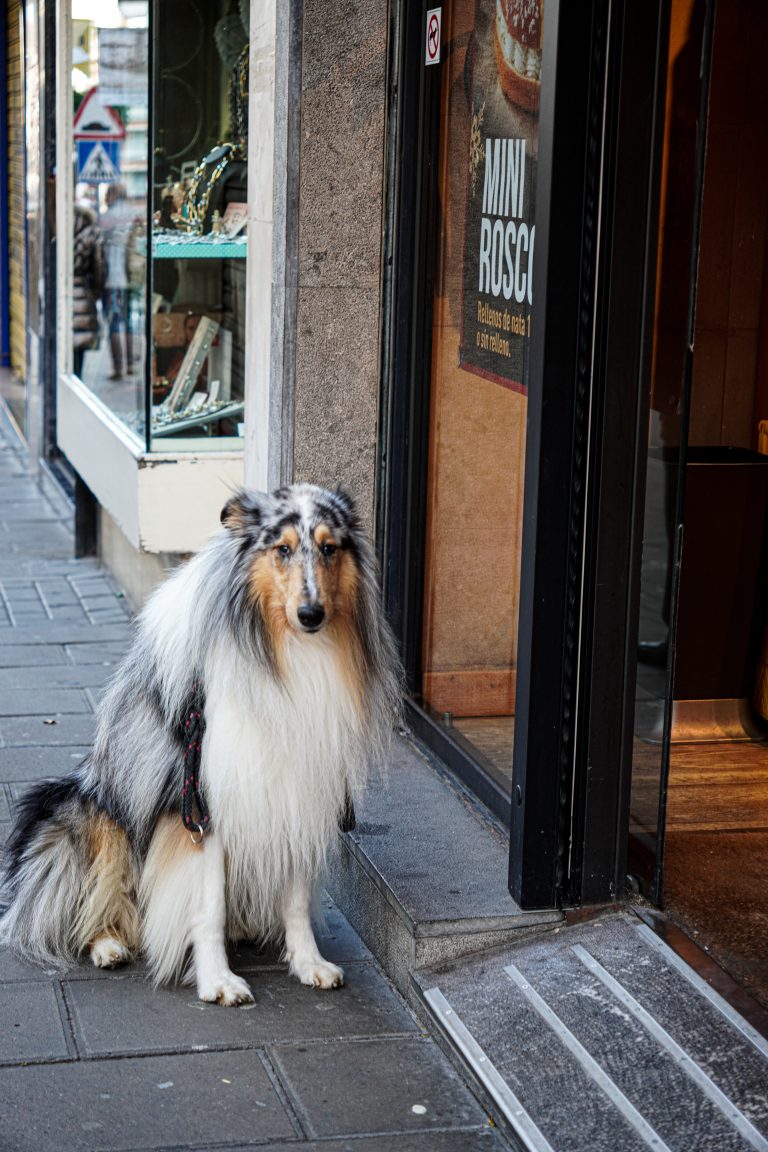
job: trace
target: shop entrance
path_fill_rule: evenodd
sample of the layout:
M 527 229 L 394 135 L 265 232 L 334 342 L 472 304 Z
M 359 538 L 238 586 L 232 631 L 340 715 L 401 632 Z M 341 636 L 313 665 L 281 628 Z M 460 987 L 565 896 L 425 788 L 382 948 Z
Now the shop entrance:
M 768 565 L 768 454 L 768 315 L 766 228 L 768 221 L 768 102 L 759 50 L 768 33 L 768 13 L 757 0 L 720 4 L 710 30 L 707 5 L 699 0 L 673 0 L 672 9 L 653 374 L 645 510 L 630 831 L 630 869 L 646 879 L 651 897 L 762 1003 L 768 1005 L 768 890 L 764 881 L 768 864 Z M 700 82 L 702 54 L 711 61 L 707 109 Z M 706 119 L 706 150 L 697 141 L 697 124 Z

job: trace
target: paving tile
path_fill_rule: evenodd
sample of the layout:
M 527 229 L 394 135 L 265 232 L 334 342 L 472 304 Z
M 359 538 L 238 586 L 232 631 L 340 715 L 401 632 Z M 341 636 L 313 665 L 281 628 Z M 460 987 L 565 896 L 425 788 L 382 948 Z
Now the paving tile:
M 79 603 L 70 603 L 59 606 L 49 605 L 49 613 L 44 612 L 44 618 L 50 624 L 61 625 L 67 623 L 86 626 L 91 622 Z M 25 627 L 34 623 L 31 619 L 27 621 L 24 617 L 17 613 L 17 627 Z
M 35 981 L 27 983 L 0 984 L 0 1062 L 17 1063 L 27 1060 L 59 1059 L 68 1057 L 69 1051 L 58 1002 L 53 985 Z
M 401 1133 L 386 1136 L 360 1137 L 355 1136 L 348 1139 L 313 1141 L 296 1145 L 296 1152 L 500 1152 L 508 1150 L 509 1146 L 497 1130 L 488 1125 L 484 1129 L 458 1130 L 451 1132 L 409 1132 L 406 1136 Z M 286 1144 L 259 1145 L 258 1152 L 286 1152 Z M 253 1152 L 254 1145 L 239 1145 L 235 1148 L 227 1144 L 225 1152 Z M 224 1152 L 220 1144 L 203 1149 L 196 1146 L 195 1152 Z
M 12 815 L 5 789 L 0 788 L 0 822 L 8 822 L 12 820 Z
M 36 605 L 31 602 L 24 602 L 20 605 L 18 604 L 11 604 L 12 621 L 11 621 L 13 628 L 25 628 L 29 626 L 35 626 L 50 619 L 41 603 Z
M 91 711 L 83 692 L 76 688 L 47 689 L 7 688 L 0 692 L 0 717 L 16 717 L 20 715 L 33 716 L 55 716 L 59 714 L 71 714 Z
M 16 645 L 33 644 L 45 645 L 54 644 L 65 644 L 70 645 L 104 643 L 125 643 L 132 636 L 132 626 L 129 622 L 100 625 L 89 624 L 84 616 L 80 613 L 79 621 L 61 622 L 46 620 L 38 625 L 0 630 L 0 644 L 12 644 Z
M 6 747 L 29 745 L 74 745 L 91 744 L 93 736 L 95 719 L 92 713 L 84 713 L 79 715 L 24 716 L 0 719 L 0 738 Z M 44 719 L 53 719 L 55 724 L 44 723 Z
M 33 531 L 29 524 L 0 519 L 5 546 L 10 546 L 10 550 L 17 553 L 21 552 L 27 557 L 36 557 L 48 559 L 60 559 L 71 558 L 73 550 L 72 538 L 70 532 L 58 523 L 52 520 L 36 526 L 41 531 Z
M 41 604 L 40 595 L 37 586 L 38 582 L 33 580 L 27 579 L 21 580 L 7 579 L 2 581 L 2 589 L 9 600 L 13 603 L 30 603 Z
M 121 660 L 128 647 L 128 639 L 113 643 L 106 644 L 100 643 L 72 643 L 66 645 L 66 654 L 75 665 L 88 664 L 102 664 L 106 666 L 114 666 Z
M 350 1042 L 315 1045 L 282 1046 L 271 1051 L 271 1055 L 312 1136 L 334 1136 L 358 1133 L 418 1132 L 433 1129 L 483 1127 L 487 1119 L 482 1109 L 436 1044 L 427 1038 L 367 1040 L 354 1043 L 354 1053 Z
M 67 773 L 80 762 L 87 753 L 88 745 L 57 745 L 44 744 L 39 746 L 10 747 L 0 748 L 0 782 L 30 782 L 57 776 Z
M 248 1145 L 292 1138 L 296 1135 L 257 1053 L 214 1053 L 5 1069 L 0 1072 L 0 1129 L 3 1133 L 3 1147 L 11 1152 L 125 1152 L 134 1149 L 152 1149 L 239 1143 Z
M 74 687 L 84 688 L 101 686 L 111 676 L 115 666 L 98 663 L 76 667 L 65 664 L 39 665 L 11 668 L 0 668 L 0 694 L 9 689 L 34 689 L 43 688 L 48 689 Z
M 321 954 L 327 959 L 338 964 L 359 961 L 372 961 L 372 955 L 358 935 L 327 896 L 321 903 L 320 916 L 315 923 L 315 934 Z M 233 970 L 240 972 L 246 972 L 266 966 L 280 964 L 280 947 L 267 947 L 254 943 L 241 942 L 233 950 L 231 956 Z
M 66 664 L 67 659 L 64 647 L 57 645 L 41 645 L 37 644 L 23 645 L 11 643 L 0 647 L 0 668 L 31 667 L 36 666 Z
M 360 964 L 347 970 L 348 983 L 343 990 L 325 991 L 305 987 L 283 971 L 265 970 L 250 980 L 257 1004 L 228 1009 L 198 1001 L 192 988 L 153 988 L 147 981 L 137 978 L 115 983 L 93 980 L 67 980 L 66 987 L 80 1049 L 89 1055 L 130 1054 L 139 1051 L 187 1050 L 198 1045 L 237 1047 L 251 1047 L 286 1039 L 327 1039 L 332 1037 L 377 1035 L 415 1031 L 415 1023 L 403 1003 L 373 966 Z
M 77 560 L 73 559 L 71 547 L 68 553 L 57 558 L 49 558 L 38 556 L 28 558 L 21 554 L 4 551 L 0 553 L 0 579 L 11 579 L 21 577 L 37 578 L 57 576 L 67 576 L 80 571 L 83 565 L 98 570 L 98 562 L 85 559 Z
M 126 619 L 126 614 L 118 607 L 114 606 L 107 609 L 99 609 L 93 610 L 89 608 L 87 610 L 89 617 L 95 625 L 103 625 L 119 623 Z
M 6 946 L 1 946 L 0 951 L 0 984 L 15 982 L 45 982 L 50 983 L 53 978 L 60 976 L 61 972 L 56 969 L 33 964 L 22 959 Z
M 0 505 L 0 521 L 7 523 L 18 522 L 39 525 L 45 522 L 54 522 L 58 524 L 59 518 L 52 508 L 46 501 L 38 500 L 21 500 L 1 503 Z

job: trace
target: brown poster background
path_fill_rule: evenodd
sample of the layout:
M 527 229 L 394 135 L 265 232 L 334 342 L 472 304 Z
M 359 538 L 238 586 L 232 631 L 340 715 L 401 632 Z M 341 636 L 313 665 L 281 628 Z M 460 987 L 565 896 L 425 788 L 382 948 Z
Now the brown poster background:
M 529 354 L 535 286 L 532 277 L 535 228 L 533 217 L 538 136 L 539 70 L 543 4 L 529 0 L 477 0 L 475 25 L 468 55 L 471 126 L 470 131 L 459 364 L 464 369 L 521 392 L 527 392 Z M 509 69 L 504 58 L 514 57 L 518 67 L 529 73 L 529 78 Z

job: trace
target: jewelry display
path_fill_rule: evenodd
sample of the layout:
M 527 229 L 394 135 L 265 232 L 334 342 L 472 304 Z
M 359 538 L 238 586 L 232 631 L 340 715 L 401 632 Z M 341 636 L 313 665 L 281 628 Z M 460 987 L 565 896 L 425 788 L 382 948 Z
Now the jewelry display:
M 241 145 L 225 142 L 211 151 L 196 168 L 187 191 L 182 209 L 182 221 L 189 231 L 201 236 L 205 232 L 212 192 L 228 166 L 235 161 L 243 161 L 244 153 Z
M 229 95 L 231 132 L 235 139 L 244 146 L 247 144 L 248 130 L 249 63 L 249 45 L 246 44 L 238 56 L 233 68 L 230 83 Z
M 186 429 L 209 425 L 219 420 L 240 415 L 244 410 L 244 403 L 240 401 L 212 400 L 208 398 L 195 401 L 193 397 L 189 404 L 183 409 L 173 412 L 168 411 L 163 404 L 153 410 L 152 421 L 152 437 L 170 436 Z

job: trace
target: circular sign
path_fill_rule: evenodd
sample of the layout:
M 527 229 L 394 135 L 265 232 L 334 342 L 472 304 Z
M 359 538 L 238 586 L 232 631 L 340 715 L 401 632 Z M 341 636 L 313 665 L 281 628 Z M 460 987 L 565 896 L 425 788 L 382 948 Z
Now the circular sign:
M 434 61 L 438 59 L 440 43 L 440 23 L 436 13 L 432 13 L 429 20 L 427 35 L 427 53 L 429 61 Z

